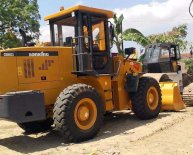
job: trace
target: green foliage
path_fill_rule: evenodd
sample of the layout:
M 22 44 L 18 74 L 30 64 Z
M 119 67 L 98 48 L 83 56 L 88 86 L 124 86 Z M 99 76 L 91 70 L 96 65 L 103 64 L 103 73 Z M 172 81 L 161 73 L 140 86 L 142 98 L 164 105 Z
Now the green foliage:
M 121 48 L 123 42 L 122 35 L 122 23 L 124 19 L 123 15 L 122 15 L 118 17 L 115 15 L 114 16 L 114 25 L 115 23 L 114 33 L 115 37 L 113 41 L 115 44 L 117 48 L 119 54 L 124 55 L 124 52 Z
M 139 31 L 133 28 L 128 29 L 123 32 L 122 31 L 122 23 L 124 19 L 124 16 L 122 15 L 121 14 L 118 18 L 115 14 L 114 19 L 115 28 L 114 30 L 115 38 L 113 42 L 114 42 L 117 48 L 119 54 L 124 55 L 124 51 L 121 48 L 121 46 L 124 40 L 127 41 L 134 41 L 143 46 L 145 46 L 150 43 L 148 39 Z
M 193 75 L 193 59 L 188 59 L 181 61 L 184 62 L 186 66 L 187 72 L 189 74 Z
M 21 42 L 20 39 L 19 39 L 12 33 L 6 33 L 3 37 L 3 42 L 1 42 L 1 46 L 4 47 L 14 48 L 15 47 L 21 46 Z M 8 45 L 10 46 L 7 46 Z
M 136 42 L 141 45 L 145 47 L 146 45 L 150 44 L 150 41 L 139 31 L 133 28 L 130 28 L 124 31 L 122 37 L 124 38 L 122 39 L 128 41 L 132 41 Z
M 37 2 L 37 0 L 0 0 L 0 46 L 4 48 L 7 48 L 20 46 L 19 32 L 19 28 L 23 29 L 32 39 L 38 39 L 40 33 L 39 32 L 40 25 L 39 22 L 40 18 L 39 9 Z
M 115 33 L 119 35 L 120 34 L 122 33 L 122 23 L 124 19 L 124 17 L 122 13 L 118 18 L 117 18 L 116 14 L 114 17 L 115 29 Z
M 187 43 L 186 39 L 185 41 L 187 34 L 187 26 L 186 24 L 180 25 L 177 27 L 172 28 L 172 30 L 168 32 L 159 34 L 154 34 L 146 37 L 139 31 L 133 28 L 126 29 L 122 34 L 122 23 L 124 19 L 123 15 L 122 15 L 118 17 L 115 14 L 114 18 L 115 30 L 114 29 L 115 36 L 114 43 L 116 44 L 119 54 L 125 55 L 122 49 L 121 50 L 121 46 L 124 40 L 127 41 L 132 41 L 136 42 L 142 46 L 144 47 L 152 43 L 173 43 L 179 45 L 179 46 L 181 49 L 182 50 L 186 49 Z
M 154 34 L 147 37 L 150 42 L 153 43 L 174 43 L 179 45 L 181 49 L 182 50 L 186 49 L 187 43 L 187 41 L 185 39 L 187 35 L 187 25 L 185 24 L 181 25 L 177 26 L 179 27 L 175 27 L 170 31 L 165 33 L 159 34 Z

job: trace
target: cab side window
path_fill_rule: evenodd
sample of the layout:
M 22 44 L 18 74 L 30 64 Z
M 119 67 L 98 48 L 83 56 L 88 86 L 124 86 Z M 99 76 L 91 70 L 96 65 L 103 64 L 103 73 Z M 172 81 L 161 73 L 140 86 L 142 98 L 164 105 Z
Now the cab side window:
M 92 20 L 92 27 L 93 43 L 93 47 L 94 47 L 93 49 L 97 51 L 105 51 L 106 49 L 105 35 L 105 31 L 104 22 L 101 18 L 93 17 Z
M 170 53 L 168 48 L 162 48 L 161 51 L 160 55 L 160 59 L 165 60 L 170 59 Z
M 170 50 L 170 57 L 173 58 L 175 57 L 175 53 L 176 49 L 172 47 Z
M 93 29 L 95 30 L 92 31 L 93 39 L 93 49 L 95 50 L 99 50 L 100 48 L 99 49 L 100 45 L 100 29 L 97 27 Z
M 159 58 L 159 56 L 160 48 L 154 48 L 156 49 L 152 50 L 150 57 L 152 62 L 157 62 Z

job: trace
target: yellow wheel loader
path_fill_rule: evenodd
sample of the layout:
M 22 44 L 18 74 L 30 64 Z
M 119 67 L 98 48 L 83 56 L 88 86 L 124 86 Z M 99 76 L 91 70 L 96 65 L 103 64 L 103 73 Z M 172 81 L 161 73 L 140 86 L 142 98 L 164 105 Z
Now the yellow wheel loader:
M 44 18 L 49 22 L 52 46 L 44 47 L 24 47 L 4 50 L 0 52 L 0 75 L 0 93 L 0 117 L 15 122 L 27 132 L 34 132 L 46 130 L 50 128 L 53 123 L 55 127 L 69 142 L 80 142 L 91 138 L 95 136 L 99 130 L 103 121 L 103 117 L 106 112 L 117 111 L 128 109 L 134 110 L 133 111 L 139 119 L 151 119 L 157 117 L 163 105 L 170 110 L 175 110 L 176 105 L 181 107 L 177 110 L 184 109 L 178 87 L 176 82 L 165 82 L 159 83 L 154 77 L 148 76 L 143 76 L 142 67 L 141 63 L 119 56 L 111 57 L 110 51 L 113 37 L 113 26 L 109 20 L 115 14 L 111 11 L 105 10 L 78 5 L 51 15 Z M 124 50 L 127 55 L 133 54 L 128 50 Z M 73 35 L 69 35 L 71 31 Z

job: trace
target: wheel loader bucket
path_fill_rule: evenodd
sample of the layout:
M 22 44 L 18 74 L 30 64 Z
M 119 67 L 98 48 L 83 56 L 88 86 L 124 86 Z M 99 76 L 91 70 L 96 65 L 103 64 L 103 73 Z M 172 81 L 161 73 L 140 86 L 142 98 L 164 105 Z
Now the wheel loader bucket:
M 182 99 L 182 97 L 180 93 L 180 90 L 177 83 L 175 82 L 159 82 L 162 94 L 162 110 L 165 111 L 165 110 L 178 111 L 184 109 L 185 109 L 185 105 Z

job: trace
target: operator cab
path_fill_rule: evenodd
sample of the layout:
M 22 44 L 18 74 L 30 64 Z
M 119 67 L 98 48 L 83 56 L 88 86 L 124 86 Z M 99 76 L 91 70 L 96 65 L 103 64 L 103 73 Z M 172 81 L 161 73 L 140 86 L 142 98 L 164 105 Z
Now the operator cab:
M 68 9 L 63 10 L 58 13 L 46 17 L 45 20 L 49 20 L 51 36 L 51 41 L 53 46 L 65 46 L 72 47 L 73 67 L 73 73 L 79 75 L 90 75 L 107 74 L 111 74 L 111 69 L 110 71 L 111 66 L 110 55 L 111 41 L 113 34 L 113 28 L 112 24 L 107 20 L 113 17 L 114 13 L 111 11 L 98 9 L 79 5 Z M 65 36 L 66 33 L 69 36 Z
M 153 73 L 163 73 L 176 72 L 180 69 L 179 68 L 177 61 L 181 58 L 180 53 L 179 46 L 174 44 L 158 43 L 154 44 L 152 44 L 147 46 L 145 50 L 145 56 L 142 63 L 143 63 L 143 70 L 144 72 Z

